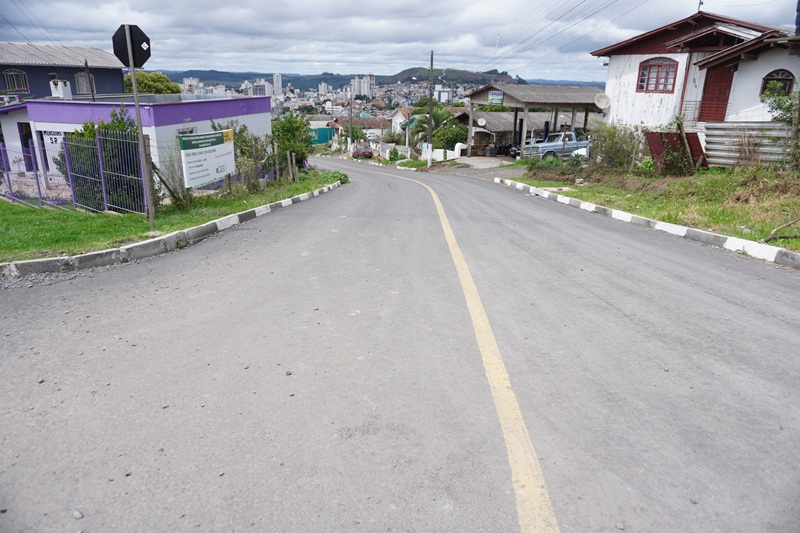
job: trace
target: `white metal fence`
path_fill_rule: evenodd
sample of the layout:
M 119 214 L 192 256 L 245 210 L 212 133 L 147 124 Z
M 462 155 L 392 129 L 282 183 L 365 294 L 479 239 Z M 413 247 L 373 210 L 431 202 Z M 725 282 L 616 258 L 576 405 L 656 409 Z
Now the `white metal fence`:
M 789 129 L 785 124 L 778 122 L 723 122 L 723 123 L 705 123 L 705 149 L 709 165 L 727 167 L 742 165 L 752 165 L 771 164 L 784 166 L 789 163 L 789 148 L 790 134 Z

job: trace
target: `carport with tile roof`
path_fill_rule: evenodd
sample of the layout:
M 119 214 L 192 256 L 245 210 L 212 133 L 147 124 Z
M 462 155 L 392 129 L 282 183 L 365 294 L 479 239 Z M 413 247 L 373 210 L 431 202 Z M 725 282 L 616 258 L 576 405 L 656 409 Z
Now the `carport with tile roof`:
M 587 126 L 589 110 L 598 110 L 595 101 L 596 95 L 603 93 L 600 88 L 592 86 L 527 85 L 515 84 L 489 84 L 467 95 L 470 99 L 469 110 L 470 119 L 469 124 L 468 157 L 471 153 L 474 133 L 472 119 L 476 105 L 501 105 L 514 108 L 514 130 L 512 138 L 516 139 L 519 109 L 523 109 L 523 121 L 522 132 L 528 132 L 529 113 L 531 109 L 542 108 L 551 109 L 555 121 L 559 115 L 559 111 L 563 109 L 572 109 L 571 127 L 574 129 L 578 109 L 584 109 L 584 127 Z

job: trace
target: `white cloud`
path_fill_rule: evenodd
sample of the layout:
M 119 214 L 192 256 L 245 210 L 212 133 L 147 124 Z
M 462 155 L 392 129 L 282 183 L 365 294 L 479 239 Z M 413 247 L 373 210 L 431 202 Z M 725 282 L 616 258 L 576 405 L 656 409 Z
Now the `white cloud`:
M 179 70 L 192 68 L 237 71 L 312 73 L 327 71 L 349 74 L 393 74 L 407 67 L 428 66 L 430 49 L 434 49 L 436 66 L 477 70 L 497 69 L 527 78 L 605 80 L 602 61 L 590 56 L 590 52 L 691 15 L 697 10 L 698 0 L 565 0 L 537 5 L 527 0 L 509 0 L 502 4 L 474 0 L 410 1 L 379 5 L 353 1 L 302 0 L 272 3 L 261 0 L 238 0 L 234 3 L 215 0 L 152 0 L 105 2 L 97 0 L 13 0 L 2 9 L 6 20 L 0 20 L 0 40 L 22 41 L 20 33 L 31 42 L 91 46 L 111 51 L 111 37 L 121 23 L 137 24 L 150 37 L 153 51 L 147 69 Z M 793 26 L 797 3 L 793 0 L 704 0 L 703 10 L 745 20 Z

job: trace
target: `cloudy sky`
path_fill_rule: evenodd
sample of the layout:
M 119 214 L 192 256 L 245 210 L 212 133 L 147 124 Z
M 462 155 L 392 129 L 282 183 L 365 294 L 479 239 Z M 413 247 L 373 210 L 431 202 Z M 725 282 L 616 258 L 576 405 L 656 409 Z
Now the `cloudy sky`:
M 89 46 L 112 51 L 111 38 L 121 23 L 136 24 L 151 38 L 152 56 L 145 66 L 148 70 L 177 70 L 200 69 L 311 74 L 322 73 L 391 75 L 410 67 L 427 67 L 433 49 L 436 68 L 454 68 L 481 71 L 496 69 L 526 78 L 604 81 L 607 76 L 600 59 L 589 56 L 589 52 L 689 16 L 698 10 L 698 0 L 479 0 L 403 0 L 395 2 L 308 0 L 269 1 L 261 0 L 3 0 L 0 15 L 0 41 Z M 702 10 L 748 21 L 794 26 L 797 0 L 704 0 Z

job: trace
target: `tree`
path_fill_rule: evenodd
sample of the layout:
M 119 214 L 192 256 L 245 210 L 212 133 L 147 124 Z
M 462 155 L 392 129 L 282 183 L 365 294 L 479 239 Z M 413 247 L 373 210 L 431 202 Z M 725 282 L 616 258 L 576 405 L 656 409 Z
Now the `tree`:
M 427 97 L 422 97 L 414 103 L 413 107 L 418 108 L 423 108 L 427 109 L 429 104 L 429 98 Z
M 782 85 L 777 82 L 770 82 L 761 98 L 775 119 L 787 123 L 790 128 L 790 145 L 789 149 L 792 172 L 796 180 L 800 175 L 800 88 L 796 88 L 791 94 L 786 94 Z M 765 243 L 777 238 L 800 238 L 800 234 L 786 235 L 778 235 L 779 231 L 787 227 L 800 223 L 800 217 L 793 220 L 774 229 L 764 240 Z M 794 80 L 795 88 L 799 80 Z
M 382 137 L 382 141 L 386 143 L 401 144 L 405 144 L 405 135 L 401 132 L 394 132 L 391 131 L 384 133 Z
M 135 122 L 129 115 L 127 108 L 121 105 L 119 109 L 112 109 L 110 113 L 110 123 L 89 121 L 84 123 L 81 129 L 66 135 L 60 151 L 54 158 L 54 163 L 64 176 L 68 176 L 65 151 L 69 151 L 70 169 L 73 177 L 82 176 L 83 178 L 73 179 L 74 194 L 77 203 L 99 211 L 104 209 L 121 210 L 120 206 L 126 206 L 129 211 L 144 212 L 144 195 L 142 189 L 140 161 L 138 151 L 137 127 Z M 104 197 L 100 184 L 106 175 L 114 176 L 113 186 L 109 186 Z M 97 145 L 98 141 L 102 142 L 103 150 L 98 152 Z
M 234 153 L 235 163 L 246 189 L 250 192 L 257 192 L 260 186 L 258 180 L 260 170 L 265 174 L 268 170 L 268 157 L 269 147 L 266 139 L 249 132 L 246 125 L 241 125 L 235 120 L 230 120 L 225 124 L 217 123 L 212 120 L 211 125 L 214 131 L 232 130 L 234 137 Z
M 793 112 L 793 94 L 787 94 L 784 90 L 784 86 L 777 82 L 773 81 L 768 84 L 766 89 L 760 97 L 761 101 L 766 105 L 770 113 L 775 120 L 791 124 Z M 800 87 L 793 92 L 800 92 Z
M 311 151 L 313 139 L 309 129 L 308 120 L 304 117 L 293 112 L 286 114 L 279 120 L 274 123 L 272 129 L 272 134 L 275 145 L 275 154 L 278 163 L 282 165 L 284 161 L 287 161 L 287 154 L 294 154 L 296 166 L 302 169 Z
M 414 122 L 409 133 L 410 143 L 416 146 L 421 138 L 426 136 L 428 131 L 429 115 L 419 115 Z M 450 111 L 442 107 L 438 107 L 433 109 L 432 122 L 432 131 L 434 134 L 448 122 L 454 116 Z
M 800 171 L 800 143 L 798 130 L 800 129 L 800 88 L 796 88 L 793 92 L 787 94 L 782 84 L 774 81 L 768 84 L 766 89 L 760 98 L 767 107 L 775 120 L 786 123 L 790 129 L 790 145 L 789 150 L 792 170 L 797 175 Z M 797 86 L 798 80 L 793 83 Z
M 454 150 L 457 143 L 466 143 L 468 138 L 468 126 L 457 121 L 448 123 L 443 127 L 437 130 L 432 139 L 433 148 L 437 149 Z
M 351 132 L 349 125 L 347 128 L 348 135 L 352 135 L 352 139 L 355 143 L 361 140 L 366 139 L 366 134 L 360 126 L 353 124 Z
M 141 71 L 136 73 L 137 83 L 137 88 L 139 92 L 155 94 L 179 94 L 181 90 L 179 85 L 173 82 L 165 75 L 159 72 L 148 73 L 148 72 Z M 132 93 L 132 83 L 130 74 L 125 76 L 124 83 L 124 89 L 126 93 Z
M 88 139 L 95 139 L 99 130 L 110 130 L 114 131 L 135 134 L 139 132 L 136 123 L 130 116 L 127 108 L 121 104 L 119 109 L 112 109 L 110 113 L 110 123 L 105 123 L 102 119 L 97 123 L 91 120 L 84 123 L 81 129 L 75 131 L 69 135 Z M 63 176 L 67 176 L 67 168 L 64 150 L 64 143 L 62 143 L 60 151 L 53 159 L 55 164 Z M 78 163 L 77 156 L 73 160 L 73 165 Z

